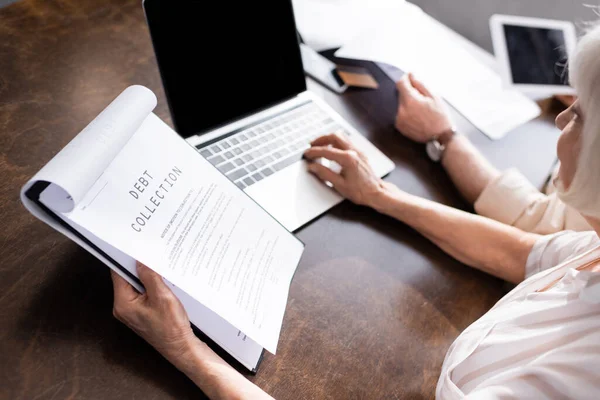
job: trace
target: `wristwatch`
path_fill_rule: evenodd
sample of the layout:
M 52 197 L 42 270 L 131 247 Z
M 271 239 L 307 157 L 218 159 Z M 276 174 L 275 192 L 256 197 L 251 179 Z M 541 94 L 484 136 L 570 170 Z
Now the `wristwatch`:
M 447 145 L 452 139 L 456 134 L 456 129 L 452 128 L 449 130 L 444 132 L 433 139 L 426 144 L 426 150 L 427 154 L 432 161 L 436 162 L 440 162 L 446 149 Z

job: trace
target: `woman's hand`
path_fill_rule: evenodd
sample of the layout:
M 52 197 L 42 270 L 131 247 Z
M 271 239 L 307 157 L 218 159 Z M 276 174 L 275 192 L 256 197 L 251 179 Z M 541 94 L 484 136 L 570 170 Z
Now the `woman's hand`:
M 169 361 L 180 369 L 195 346 L 202 342 L 193 334 L 188 316 L 180 301 L 165 283 L 161 276 L 139 262 L 137 268 L 138 275 L 146 290 L 144 294 L 139 293 L 126 281 L 115 272 L 111 271 L 114 290 L 114 302 L 113 313 L 116 318 L 134 331 L 149 343 Z
M 443 100 L 439 97 L 434 95 L 427 89 L 423 83 L 419 81 L 409 72 L 397 83 L 397 88 L 400 94 L 399 105 L 395 123 L 395 127 L 405 136 L 414 141 L 421 143 L 425 143 L 443 134 L 451 131 L 453 126 L 452 122 L 447 112 L 446 106 Z
M 318 163 L 312 162 L 308 170 L 324 181 L 330 182 L 333 186 L 342 196 L 359 205 L 372 206 L 373 202 L 384 187 L 384 183 L 372 170 L 365 155 L 357 149 L 353 145 L 347 138 L 335 134 L 331 134 L 316 139 L 311 144 L 311 148 L 305 152 L 305 158 L 313 161 L 321 157 L 335 162 L 343 168 L 339 174 Z
M 188 316 L 180 301 L 165 283 L 161 276 L 138 262 L 137 269 L 139 278 L 146 289 L 146 293 L 141 294 L 115 272 L 111 271 L 114 289 L 114 305 L 113 312 L 116 318 L 129 327 L 149 343 L 176 367 L 186 374 L 211 399 L 272 399 L 269 395 L 250 382 L 224 361 L 193 334 Z

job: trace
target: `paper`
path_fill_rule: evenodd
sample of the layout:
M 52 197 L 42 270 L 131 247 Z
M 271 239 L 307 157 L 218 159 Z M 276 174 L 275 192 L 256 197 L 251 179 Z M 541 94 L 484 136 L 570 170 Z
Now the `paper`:
M 250 370 L 255 369 L 262 355 L 263 348 L 232 325 L 189 295 L 185 291 L 166 280 L 168 285 L 184 307 L 191 322 L 213 341 L 239 361 L 243 365 Z M 121 266 L 128 270 L 132 275 L 137 277 L 136 260 L 103 241 L 84 228 L 68 220 L 63 219 L 95 245 L 101 249 Z
M 75 204 L 80 202 L 89 189 L 140 126 L 157 104 L 156 96 L 148 89 L 142 86 L 130 86 L 119 96 L 96 118 L 55 156 L 52 162 L 48 163 L 37 175 L 38 179 L 52 182 L 57 186 L 56 191 L 62 189 L 63 198 L 61 204 L 57 203 L 55 209 L 64 212 L 71 211 Z
M 400 14 L 404 0 L 347 0 L 293 0 L 294 11 L 297 27 L 305 43 L 316 51 L 336 48 L 345 44 L 361 31 L 366 26 L 375 26 L 380 18 L 388 14 Z
M 149 90 L 137 87 L 125 92 L 86 128 L 84 139 L 76 139 L 78 152 L 68 148 L 66 153 L 60 153 L 33 179 L 60 183 L 59 187 L 50 186 L 40 199 L 46 206 L 61 213 L 62 217 L 89 231 L 98 239 L 152 268 L 175 286 L 237 328 L 270 352 L 275 353 L 291 280 L 303 250 L 303 245 L 184 141 L 148 109 L 154 98 Z M 85 164 L 90 172 L 104 170 L 98 177 L 69 174 L 70 180 L 63 179 L 64 171 L 76 168 Z M 103 142 L 105 152 L 97 151 L 95 160 L 87 160 L 87 146 Z M 73 204 L 72 212 L 63 212 L 64 205 L 70 197 Z M 119 134 L 107 135 L 107 127 L 115 127 L 108 130 Z
M 403 14 L 402 19 L 394 18 L 381 19 L 379 28 L 365 31 L 335 54 L 339 57 L 368 60 L 387 63 L 408 72 L 412 72 L 435 92 L 441 95 L 459 112 L 486 135 L 493 139 L 498 139 L 517 127 L 540 115 L 540 109 L 535 103 L 517 91 L 506 89 L 502 86 L 501 78 L 491 69 L 477 60 L 459 44 L 450 38 L 444 29 L 434 20 L 421 11 L 418 7 L 407 4 L 407 10 Z

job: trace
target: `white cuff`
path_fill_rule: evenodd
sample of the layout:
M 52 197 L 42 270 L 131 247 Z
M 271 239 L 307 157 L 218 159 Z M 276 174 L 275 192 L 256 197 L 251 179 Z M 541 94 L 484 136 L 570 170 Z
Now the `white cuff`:
M 512 168 L 504 172 L 496 179 L 488 184 L 474 204 L 475 211 L 480 215 L 490 218 L 509 225 L 514 225 L 517 220 L 526 210 L 529 206 L 545 196 L 536 188 L 516 169 Z

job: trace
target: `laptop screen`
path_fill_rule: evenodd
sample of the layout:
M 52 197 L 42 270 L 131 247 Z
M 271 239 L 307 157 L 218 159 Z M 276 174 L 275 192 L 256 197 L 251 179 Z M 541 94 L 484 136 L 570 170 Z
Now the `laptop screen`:
M 228 123 L 290 98 L 306 89 L 291 0 L 269 0 L 232 2 L 224 1 L 189 0 L 145 0 L 144 6 L 157 59 L 175 128 L 181 136 L 188 137 Z

